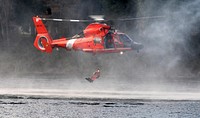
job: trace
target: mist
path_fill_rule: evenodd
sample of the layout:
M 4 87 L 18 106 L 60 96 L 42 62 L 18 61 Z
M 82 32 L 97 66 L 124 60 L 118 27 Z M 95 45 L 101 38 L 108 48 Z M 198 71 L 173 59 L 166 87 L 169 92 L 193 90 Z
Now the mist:
M 145 3 L 149 6 L 152 6 L 152 8 L 145 7 L 150 13 L 155 14 L 157 13 L 165 16 L 165 18 L 158 20 L 153 21 L 146 26 L 143 27 L 145 27 L 141 33 L 140 36 L 147 42 L 145 50 L 145 56 L 150 57 L 149 61 L 153 63 L 154 68 L 153 70 L 157 68 L 155 71 L 163 73 L 163 72 L 168 74 L 169 75 L 189 76 L 186 74 L 190 74 L 184 66 L 184 60 L 185 57 L 183 56 L 184 52 L 189 47 L 186 47 L 187 43 L 188 40 L 192 40 L 194 39 L 189 39 L 191 32 L 194 32 L 192 28 L 193 28 L 198 24 L 199 20 L 199 12 L 200 10 L 198 6 L 200 4 L 199 1 L 186 2 L 170 1 L 167 2 L 159 8 L 159 4 L 163 4 L 161 3 L 155 3 L 151 1 L 151 3 Z M 152 11 L 151 9 L 155 9 L 157 11 Z
M 197 1 L 165 1 L 167 2 L 159 1 L 145 1 L 141 6 L 137 6 L 137 17 L 152 16 L 163 16 L 163 18 L 157 19 L 147 19 L 136 21 L 138 23 L 133 25 L 127 29 L 127 24 L 129 25 L 131 23 L 119 23 L 116 25 L 120 24 L 119 29 L 126 32 L 128 34 L 136 41 L 140 42 L 144 45 L 144 49 L 141 50 L 140 53 L 129 52 L 123 55 L 112 55 L 112 58 L 107 60 L 113 60 L 110 62 L 108 62 L 108 77 L 114 78 L 114 81 L 125 81 L 129 82 L 128 86 L 133 86 L 136 84 L 135 83 L 140 85 L 139 90 L 143 89 L 157 91 L 163 90 L 166 91 L 170 90 L 172 91 L 187 90 L 192 87 L 191 82 L 195 80 L 199 80 L 198 69 L 194 70 L 191 66 L 187 66 L 188 63 L 196 65 L 195 61 L 193 60 L 194 63 L 190 63 L 192 56 L 190 55 L 195 55 L 199 53 L 198 49 L 195 51 L 191 51 L 192 46 L 188 46 L 188 42 L 194 42 L 190 35 L 195 35 L 194 33 L 199 32 L 199 25 L 200 11 L 199 4 L 200 6 L 200 1 L 196 0 Z M 134 87 L 133 90 L 137 90 Z M 196 87 L 199 88 L 198 84 Z M 191 58 L 188 60 L 186 59 Z
M 165 17 L 160 19 L 155 19 L 136 21 L 138 22 L 137 27 L 140 27 L 139 32 L 133 33 L 136 31 L 134 30 L 130 30 L 129 33 L 133 32 L 131 35 L 133 34 L 134 39 L 143 43 L 145 46 L 144 50 L 142 50 L 143 60 L 146 64 L 150 66 L 152 65 L 152 67 L 150 67 L 152 71 L 158 67 L 158 71 L 162 71 L 166 70 L 167 71 L 175 68 L 180 66 L 179 64 L 184 64 L 180 62 L 183 61 L 183 55 L 184 51 L 189 47 L 186 47 L 188 40 L 192 40 L 194 39 L 189 39 L 192 32 L 197 32 L 199 30 L 196 28 L 197 31 L 195 31 L 195 27 L 196 27 L 199 21 L 199 1 L 187 2 L 183 2 L 171 1 L 165 2 L 165 4 L 151 1 L 146 1 L 143 6 L 144 8 L 142 12 L 140 9 L 140 16 L 153 15 L 161 15 Z M 179 71 L 179 69 L 175 69 L 178 71 L 174 72 L 174 70 L 173 69 L 174 74 Z M 180 71 L 182 71 L 183 68 L 181 66 Z
M 200 20 L 200 1 L 196 0 L 191 1 L 181 0 L 175 0 L 161 1 L 163 0 L 139 1 L 128 0 L 122 1 L 95 1 L 89 0 L 85 2 L 79 1 L 53 1 L 54 6 L 60 5 L 58 12 L 52 10 L 52 15 L 47 15 L 45 9 L 52 3 L 37 1 L 32 1 L 26 2 L 24 1 L 16 2 L 9 0 L 6 5 L 10 5 L 7 10 L 10 14 L 6 14 L 6 19 L 9 24 L 6 31 L 5 19 L 3 19 L 5 14 L 1 14 L 1 38 L 0 73 L 2 78 L 18 78 L 13 83 L 13 79 L 7 80 L 3 83 L 9 87 L 15 86 L 16 88 L 20 87 L 37 88 L 54 88 L 54 87 L 71 90 L 75 89 L 80 90 L 91 90 L 139 91 L 146 90 L 157 91 L 196 91 L 200 88 L 199 79 L 199 48 L 196 48 L 194 44 L 200 44 L 198 40 L 200 29 L 199 24 Z M 48 54 L 40 52 L 34 48 L 33 44 L 35 37 L 34 27 L 32 23 L 32 16 L 39 15 L 45 17 L 79 19 L 87 19 L 90 14 L 96 15 L 99 14 L 104 14 L 106 19 L 112 19 L 132 17 L 164 16 L 162 18 L 150 19 L 144 19 L 122 22 L 112 21 L 111 26 L 127 34 L 135 41 L 142 43 L 145 47 L 138 53 L 135 51 L 126 52 L 122 55 L 118 54 L 106 54 L 94 55 L 82 52 L 73 51 L 69 52 L 61 48 L 59 51 L 54 50 L 52 54 Z M 82 31 L 88 24 L 82 23 L 78 24 L 72 23 L 44 22 L 53 38 L 58 38 L 64 36 L 69 37 Z M 89 77 L 97 68 L 101 68 L 101 75 L 100 79 L 91 84 L 84 80 L 85 77 Z M 20 26 L 24 32 L 32 33 L 30 35 L 23 35 L 18 31 Z M 28 31 L 31 27 L 31 32 Z M 17 85 L 17 82 L 22 83 Z M 6 35 L 7 33 L 13 35 Z

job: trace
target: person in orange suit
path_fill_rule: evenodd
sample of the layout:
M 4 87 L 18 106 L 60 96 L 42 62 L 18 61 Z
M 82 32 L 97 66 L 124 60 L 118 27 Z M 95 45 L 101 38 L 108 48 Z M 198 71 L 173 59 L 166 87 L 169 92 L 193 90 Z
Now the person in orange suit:
M 94 81 L 98 78 L 100 77 L 100 69 L 98 68 L 93 74 L 91 77 L 92 78 L 84 78 L 87 80 L 92 83 Z

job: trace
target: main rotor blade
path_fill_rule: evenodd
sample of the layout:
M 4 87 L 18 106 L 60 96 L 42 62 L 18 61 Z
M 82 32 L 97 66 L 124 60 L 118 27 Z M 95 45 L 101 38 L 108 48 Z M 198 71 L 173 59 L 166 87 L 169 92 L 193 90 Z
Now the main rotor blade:
M 119 19 L 115 19 L 113 20 L 120 21 L 127 21 L 136 20 L 149 19 L 154 19 L 161 18 L 165 18 L 165 16 L 151 16 L 147 17 L 141 17 L 129 18 Z
M 70 19 L 55 19 L 51 18 L 53 19 L 49 18 L 41 18 L 42 20 L 51 21 L 65 22 L 88 22 L 101 21 L 106 21 L 104 20 L 100 20 L 102 19 L 98 20 L 84 20 Z
M 110 20 L 100 19 L 88 20 L 84 20 L 70 19 L 61 19 L 47 18 L 40 18 L 43 20 L 50 21 L 65 22 L 100 22 L 105 21 L 103 22 L 112 21 L 128 21 L 135 20 L 150 19 L 165 18 L 165 16 L 150 16 L 148 17 L 139 17 L 131 18 L 117 19 L 108 19 Z

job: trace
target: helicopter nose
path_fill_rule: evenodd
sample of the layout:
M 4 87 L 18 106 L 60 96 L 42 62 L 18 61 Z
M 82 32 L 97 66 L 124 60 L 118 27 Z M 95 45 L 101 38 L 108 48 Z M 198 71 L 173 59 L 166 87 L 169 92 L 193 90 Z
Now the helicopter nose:
M 133 42 L 132 45 L 132 49 L 139 51 L 141 49 L 145 47 L 140 43 L 134 42 Z

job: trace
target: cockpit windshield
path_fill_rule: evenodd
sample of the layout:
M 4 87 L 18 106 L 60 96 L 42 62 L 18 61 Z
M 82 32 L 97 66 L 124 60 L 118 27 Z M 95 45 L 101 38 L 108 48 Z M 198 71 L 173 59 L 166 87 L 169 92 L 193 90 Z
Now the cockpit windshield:
M 132 40 L 125 34 L 118 34 L 119 36 L 120 41 L 124 44 L 124 47 L 131 47 L 132 43 Z

